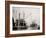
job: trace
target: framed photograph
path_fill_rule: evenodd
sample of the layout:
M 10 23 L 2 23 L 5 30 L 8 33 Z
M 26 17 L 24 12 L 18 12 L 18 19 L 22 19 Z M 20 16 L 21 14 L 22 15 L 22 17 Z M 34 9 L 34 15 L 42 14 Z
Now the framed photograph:
M 26 36 L 39 35 L 44 35 L 45 33 L 45 10 L 44 3 L 39 3 L 31 2 L 27 2 L 13 1 L 6 1 L 5 6 L 5 36 L 8 37 L 15 37 L 22 36 Z

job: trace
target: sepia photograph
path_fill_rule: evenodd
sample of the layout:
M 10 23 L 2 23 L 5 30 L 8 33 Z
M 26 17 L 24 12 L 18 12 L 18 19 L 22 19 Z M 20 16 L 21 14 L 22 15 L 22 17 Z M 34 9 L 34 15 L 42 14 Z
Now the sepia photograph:
M 36 8 L 28 7 L 12 7 L 12 24 L 13 28 L 11 29 L 16 30 L 40 30 L 40 8 Z

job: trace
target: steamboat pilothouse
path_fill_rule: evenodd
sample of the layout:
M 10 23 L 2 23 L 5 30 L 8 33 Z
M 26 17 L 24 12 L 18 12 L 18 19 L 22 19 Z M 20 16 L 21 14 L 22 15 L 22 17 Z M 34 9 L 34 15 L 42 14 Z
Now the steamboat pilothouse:
M 14 23 L 13 30 L 23 30 L 27 29 L 27 27 L 26 23 L 24 19 L 25 14 L 23 12 L 23 19 L 20 18 L 20 16 L 21 14 L 19 12 L 19 16 L 18 14 L 19 18 L 17 20 L 16 18 L 16 23 Z

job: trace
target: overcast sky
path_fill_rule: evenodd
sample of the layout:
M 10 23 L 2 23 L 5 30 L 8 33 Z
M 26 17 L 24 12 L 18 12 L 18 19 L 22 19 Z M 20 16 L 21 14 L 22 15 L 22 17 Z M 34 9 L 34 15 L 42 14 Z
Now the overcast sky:
M 23 12 L 25 14 L 24 17 L 25 19 L 24 20 L 26 21 L 27 25 L 30 25 L 34 20 L 39 26 L 40 24 L 40 8 L 36 8 L 28 7 L 22 7 L 24 8 L 20 7 L 13 7 L 13 13 L 12 13 L 14 17 L 14 20 L 17 18 L 18 20 L 19 16 L 19 12 L 20 14 L 20 18 L 23 19 Z M 17 16 L 17 17 L 16 17 L 16 16 Z

